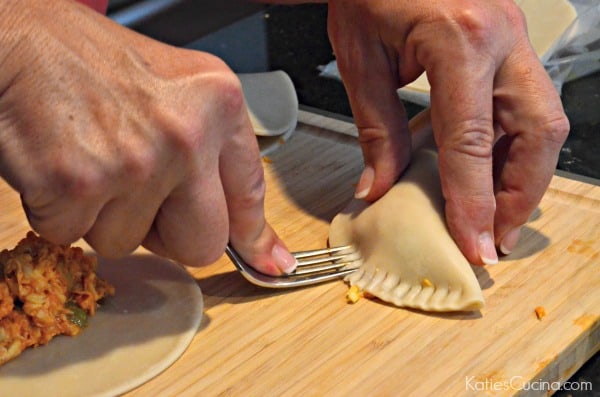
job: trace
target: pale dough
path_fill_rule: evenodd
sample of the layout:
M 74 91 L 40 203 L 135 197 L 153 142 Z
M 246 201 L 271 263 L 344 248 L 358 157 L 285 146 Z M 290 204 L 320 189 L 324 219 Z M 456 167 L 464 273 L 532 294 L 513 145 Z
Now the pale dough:
M 287 141 L 294 131 L 297 124 L 298 114 L 298 101 L 295 89 L 290 77 L 284 71 L 270 71 L 272 72 L 238 74 L 242 87 L 251 123 L 257 138 L 261 154 L 266 155 L 277 149 Z
M 38 397 L 54 395 L 64 397 L 115 396 L 126 392 L 144 383 L 162 372 L 180 357 L 195 335 L 201 322 L 203 310 L 202 294 L 194 279 L 180 266 L 151 254 L 142 253 L 120 260 L 99 260 L 98 274 L 116 287 L 116 295 L 106 299 L 95 315 L 90 318 L 88 327 L 76 337 L 57 337 L 47 345 L 25 351 L 21 356 L 0 367 L 0 396 Z
M 515 3 L 520 7 L 524 14 L 526 19 L 529 38 L 533 48 L 540 59 L 544 62 L 551 54 L 554 46 L 562 35 L 576 18 L 577 14 L 576 10 L 569 0 L 515 0 Z
M 444 205 L 437 168 L 437 154 L 433 149 L 422 148 L 415 151 L 410 167 L 396 185 L 380 199 L 370 205 L 362 200 L 353 200 L 345 210 L 334 218 L 330 226 L 329 241 L 331 246 L 355 245 L 361 257 L 359 270 L 346 277 L 346 281 L 383 300 L 399 306 L 431 311 L 446 311 L 477 310 L 483 306 L 484 301 L 481 289 L 473 271 L 447 231 L 444 219 Z

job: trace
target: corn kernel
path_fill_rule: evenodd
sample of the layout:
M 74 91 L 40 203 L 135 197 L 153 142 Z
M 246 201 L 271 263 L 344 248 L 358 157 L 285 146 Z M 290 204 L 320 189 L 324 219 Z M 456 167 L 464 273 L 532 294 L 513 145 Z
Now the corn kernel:
M 346 298 L 347 302 L 353 304 L 363 297 L 363 294 L 359 287 L 355 285 L 352 285 L 348 290 L 346 294 Z
M 540 320 L 547 315 L 544 307 L 540 306 L 537 306 L 534 310 L 537 318 Z
M 430 279 L 424 278 L 421 282 L 422 287 L 424 288 L 429 287 L 433 287 L 433 283 L 429 280 Z

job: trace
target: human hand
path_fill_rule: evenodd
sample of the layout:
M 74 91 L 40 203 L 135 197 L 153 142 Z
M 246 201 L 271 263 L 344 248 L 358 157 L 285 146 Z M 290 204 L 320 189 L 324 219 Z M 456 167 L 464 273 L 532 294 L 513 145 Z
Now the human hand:
M 473 264 L 492 264 L 497 262 L 496 244 L 502 253 L 509 253 L 516 245 L 520 229 L 539 202 L 548 185 L 556 165 L 558 154 L 570 129 L 560 99 L 528 40 L 524 18 L 520 10 L 512 0 L 493 0 L 482 2 L 447 0 L 424 1 L 346 0 L 330 0 L 328 28 L 342 78 L 349 96 L 365 160 L 365 169 L 357 187 L 357 196 L 372 201 L 383 195 L 409 163 L 410 140 L 404 111 L 396 96 L 396 89 L 413 81 L 425 70 L 431 86 L 431 115 L 434 134 L 439 153 L 439 167 L 443 193 L 446 200 L 446 219 L 450 232 L 466 258 Z
M 1 72 L 0 77 L 0 175 L 21 194 L 31 226 L 44 237 L 55 243 L 69 243 L 83 236 L 102 256 L 122 256 L 142 244 L 152 251 L 188 265 L 208 264 L 220 257 L 228 240 L 249 264 L 268 274 L 278 274 L 292 269 L 296 262 L 265 220 L 263 207 L 265 184 L 257 143 L 247 113 L 239 80 L 220 60 L 207 54 L 170 47 L 123 28 L 88 8 L 71 1 L 42 2 L 35 0 L 4 1 L 0 7 Z

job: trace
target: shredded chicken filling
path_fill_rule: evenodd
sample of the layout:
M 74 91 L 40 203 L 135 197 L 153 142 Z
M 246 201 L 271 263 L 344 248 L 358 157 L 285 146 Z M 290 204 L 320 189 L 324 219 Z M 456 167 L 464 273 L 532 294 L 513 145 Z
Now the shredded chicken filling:
M 96 275 L 97 262 L 95 257 L 85 255 L 81 248 L 51 244 L 30 231 L 26 237 L 12 250 L 0 251 L 0 365 L 14 358 L 27 348 L 47 344 L 54 336 L 61 335 L 76 336 L 87 323 L 87 316 L 94 316 L 99 300 L 106 296 L 114 294 L 114 288 Z

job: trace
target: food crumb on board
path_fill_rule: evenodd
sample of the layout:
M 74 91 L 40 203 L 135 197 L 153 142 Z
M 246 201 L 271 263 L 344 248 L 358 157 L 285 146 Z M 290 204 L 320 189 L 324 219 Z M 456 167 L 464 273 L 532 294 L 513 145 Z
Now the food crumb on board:
M 539 320 L 540 320 L 547 315 L 546 314 L 545 308 L 541 306 L 537 306 L 534 310 L 537 318 Z
M 360 288 L 356 285 L 352 285 L 348 290 L 346 294 L 346 299 L 348 303 L 353 304 L 357 302 L 359 300 L 364 297 L 364 295 Z
M 421 282 L 422 287 L 424 288 L 429 287 L 433 287 L 433 283 L 429 280 L 430 279 L 424 278 Z

